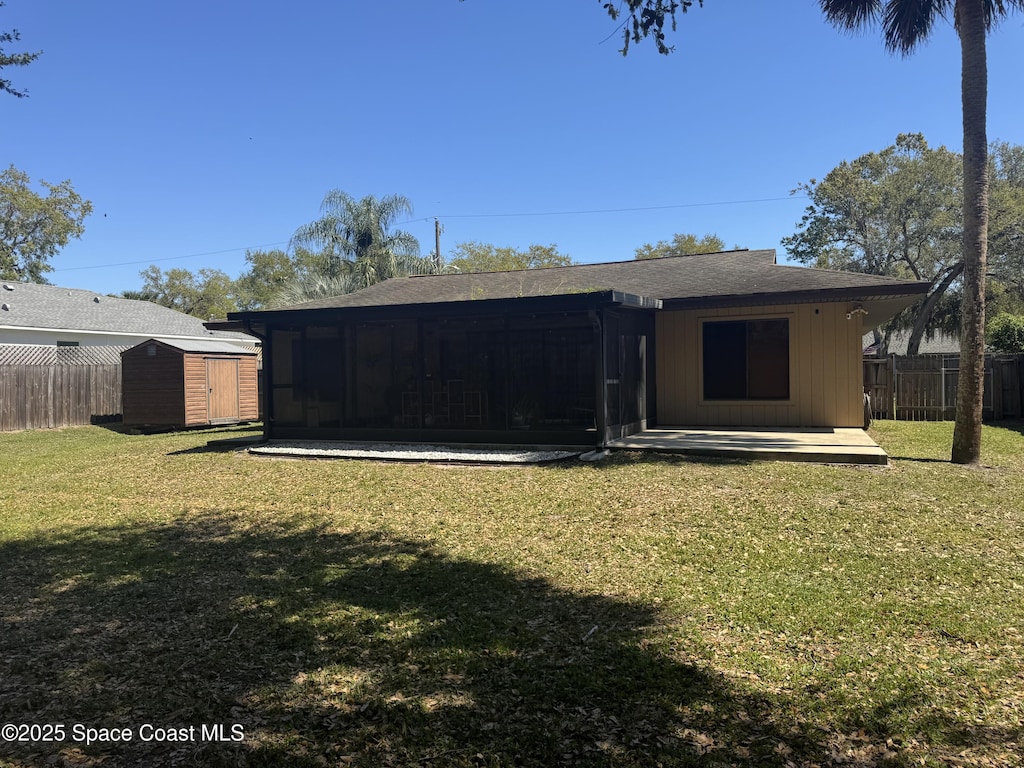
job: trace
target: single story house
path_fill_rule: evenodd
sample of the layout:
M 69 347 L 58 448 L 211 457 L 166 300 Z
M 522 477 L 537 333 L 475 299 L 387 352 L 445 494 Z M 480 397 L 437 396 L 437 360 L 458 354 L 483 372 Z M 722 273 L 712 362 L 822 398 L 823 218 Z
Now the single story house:
M 208 330 L 200 319 L 151 302 L 113 297 L 86 290 L 40 284 L 3 281 L 0 285 L 0 344 L 16 344 L 70 346 L 115 346 L 126 349 L 155 336 L 162 338 L 197 341 L 218 338 L 252 350 L 259 340 L 239 333 Z
M 859 427 L 863 424 L 862 336 L 926 294 L 928 283 L 776 264 L 775 250 L 741 251 L 497 273 L 427 275 L 391 279 L 354 293 L 275 310 L 231 313 L 233 327 L 263 339 L 265 432 L 267 439 L 321 439 L 596 445 L 655 426 Z

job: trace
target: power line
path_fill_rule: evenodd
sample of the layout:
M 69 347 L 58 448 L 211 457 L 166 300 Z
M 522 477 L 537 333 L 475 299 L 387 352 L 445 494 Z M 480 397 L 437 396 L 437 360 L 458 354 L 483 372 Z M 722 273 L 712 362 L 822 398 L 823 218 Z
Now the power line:
M 177 256 L 165 257 L 153 259 L 97 265 L 69 267 L 51 270 L 55 272 L 75 271 L 107 268 L 145 264 L 217 255 L 242 251 L 255 250 L 282 245 L 286 245 L 289 241 L 273 243 L 256 246 L 251 246 Z
M 727 201 L 720 201 L 641 207 L 562 211 L 503 213 L 441 215 L 418 219 L 413 219 L 402 224 L 422 221 L 428 221 L 432 218 L 444 219 L 529 217 L 600 214 L 651 211 L 703 207 L 759 203 L 781 201 L 796 199 L 806 199 L 806 195 L 791 195 L 783 197 L 765 198 Z
M 442 219 L 526 218 L 533 217 L 586 215 L 654 211 L 732 205 L 738 205 L 773 202 L 797 199 L 806 199 L 807 195 L 791 195 L 782 197 L 690 203 L 656 206 L 565 211 L 552 211 L 441 215 L 416 218 L 397 223 L 397 226 Z M 256 246 L 250 246 L 184 255 L 117 263 L 59 268 L 51 271 L 61 272 L 131 266 L 217 255 L 287 245 L 290 240 Z

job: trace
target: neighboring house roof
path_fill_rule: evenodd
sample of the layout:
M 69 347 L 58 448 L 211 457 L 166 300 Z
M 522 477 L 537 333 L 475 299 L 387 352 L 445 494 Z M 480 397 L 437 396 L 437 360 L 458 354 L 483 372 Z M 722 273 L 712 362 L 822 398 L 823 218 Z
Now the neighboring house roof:
M 121 352 L 130 348 L 129 346 L 97 345 L 66 347 L 51 345 L 29 344 L 0 344 L 0 366 L 46 366 L 61 365 L 72 366 L 121 365 Z
M 941 331 L 930 334 L 926 333 L 921 340 L 918 355 L 958 355 L 960 351 L 960 338 Z M 894 331 L 889 340 L 888 353 L 902 356 L 906 355 L 910 337 L 910 330 Z M 877 354 L 877 348 L 873 334 L 869 333 L 864 335 L 864 354 L 870 356 Z
M 85 290 L 29 283 L 3 282 L 0 286 L 0 327 L 62 331 L 73 331 L 150 336 L 253 339 L 242 334 L 207 330 L 200 319 L 150 302 L 112 297 Z

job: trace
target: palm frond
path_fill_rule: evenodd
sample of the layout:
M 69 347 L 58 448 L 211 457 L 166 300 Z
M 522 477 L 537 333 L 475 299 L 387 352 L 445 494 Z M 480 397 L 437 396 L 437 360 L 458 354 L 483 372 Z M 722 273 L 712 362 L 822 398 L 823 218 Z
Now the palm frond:
M 949 12 L 952 0 L 888 0 L 885 7 L 883 22 L 883 31 L 886 48 L 892 52 L 908 55 L 920 44 L 926 40 L 938 18 L 943 17 Z
M 820 6 L 828 21 L 835 26 L 846 31 L 855 31 L 871 25 L 879 18 L 882 10 L 881 0 L 820 0 Z
M 985 18 L 986 28 L 990 30 L 994 27 L 998 20 L 1007 15 L 1013 9 L 1024 11 L 1024 0 L 985 0 Z
M 397 221 L 412 215 L 412 204 L 406 197 L 395 194 L 378 199 L 370 195 L 358 200 L 338 189 L 328 191 L 323 201 L 321 218 L 297 229 L 292 239 L 292 247 L 314 247 L 333 255 L 322 265 L 316 265 L 311 271 L 310 278 L 321 278 L 327 287 L 321 288 L 314 284 L 293 294 L 292 298 L 313 293 L 322 294 L 324 290 L 346 292 L 360 289 L 390 278 L 410 274 L 424 268 L 419 255 L 419 242 L 411 233 L 393 228 Z M 342 275 L 346 278 L 344 283 L 332 280 Z
M 353 276 L 348 273 L 334 275 L 322 274 L 312 274 L 306 275 L 282 286 L 268 304 L 268 308 L 280 308 L 300 304 L 305 302 L 329 298 L 350 293 L 355 289 Z

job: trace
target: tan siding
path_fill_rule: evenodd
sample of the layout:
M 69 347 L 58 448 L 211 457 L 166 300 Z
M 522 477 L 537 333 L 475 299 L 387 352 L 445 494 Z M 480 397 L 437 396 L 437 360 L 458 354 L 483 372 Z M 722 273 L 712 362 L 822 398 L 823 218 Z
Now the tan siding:
M 707 310 L 664 311 L 656 315 L 658 422 L 665 425 L 777 426 L 861 426 L 861 378 L 859 366 L 862 322 L 860 316 L 846 317 L 853 305 L 845 303 L 824 303 Z M 701 403 L 701 364 L 700 325 L 702 320 L 710 320 L 748 317 L 788 317 L 790 321 L 790 400 L 785 402 L 772 401 L 719 403 Z
M 796 370 L 794 378 L 798 384 L 797 388 L 791 389 L 791 393 L 797 405 L 796 425 L 808 425 L 813 424 L 812 403 L 810 395 L 813 391 L 811 344 L 795 344 L 791 351 L 796 359 Z M 810 339 L 813 309 L 810 305 L 799 305 L 796 313 L 797 321 L 796 325 L 800 339 Z
M 240 358 L 239 369 L 239 416 L 241 420 L 257 420 L 259 415 L 258 390 L 258 377 L 256 356 Z
M 847 336 L 846 332 L 847 326 L 857 324 L 852 320 L 846 320 L 845 316 L 838 313 L 833 313 L 836 337 L 838 341 L 834 348 L 835 366 L 835 380 L 837 385 L 834 391 L 834 413 L 835 423 L 848 423 L 850 409 L 848 401 L 849 388 L 847 384 L 851 376 L 848 364 L 847 343 Z
M 224 359 L 219 356 L 202 355 L 190 355 L 186 364 L 187 422 L 190 425 L 207 423 L 209 419 L 209 409 L 207 372 L 206 363 L 207 358 Z M 238 358 L 238 420 L 254 420 L 258 418 L 258 399 L 257 368 L 255 355 Z
M 189 426 L 204 424 L 208 422 L 208 408 L 206 366 L 205 357 L 197 354 L 185 356 L 184 372 L 185 418 L 185 424 Z
M 822 328 L 824 320 L 820 306 L 814 305 L 814 312 L 809 319 L 811 380 L 809 425 L 826 425 L 824 384 L 825 376 L 825 364 L 823 350 L 824 333 Z

